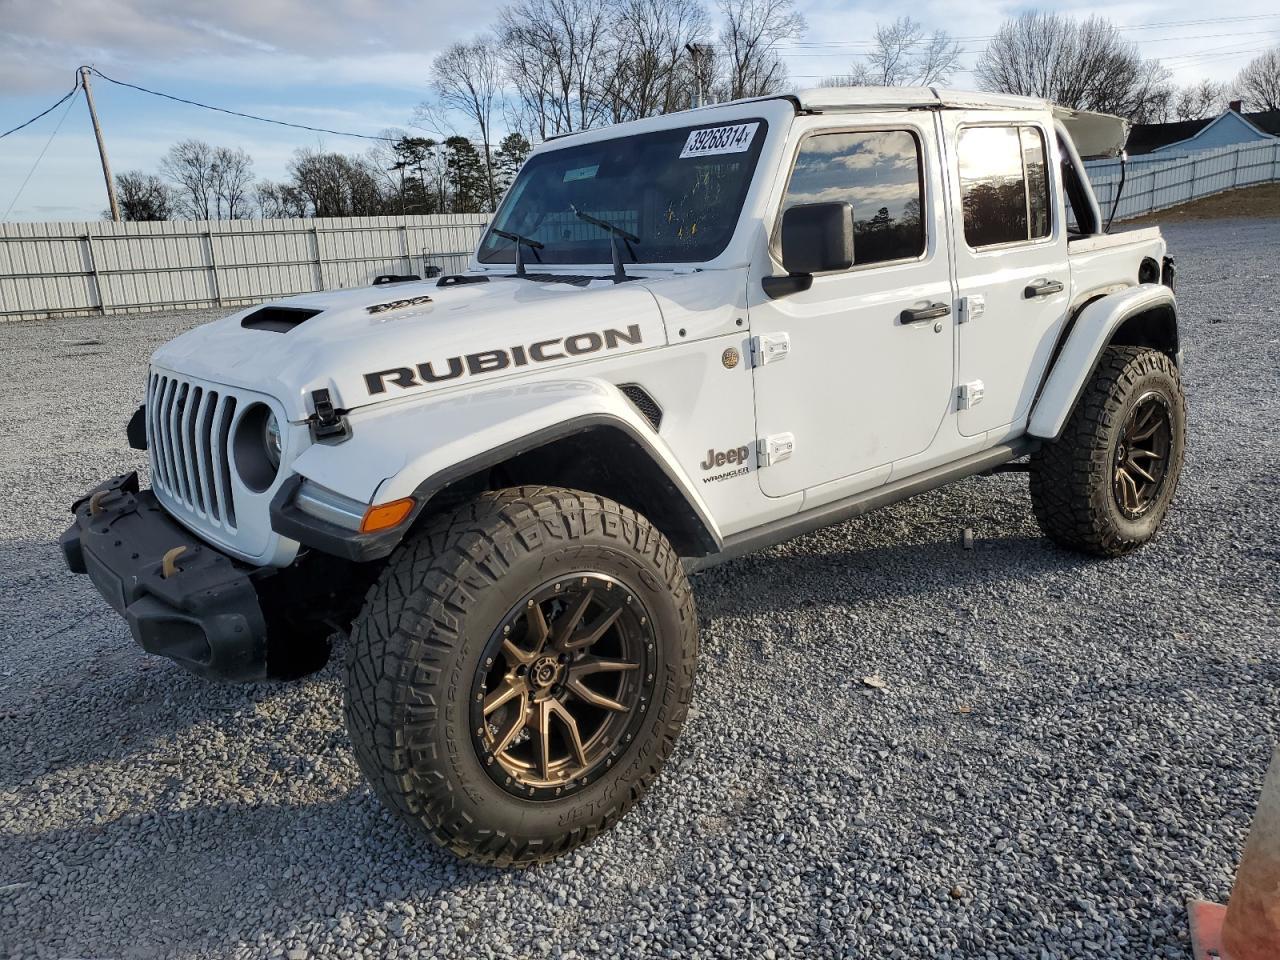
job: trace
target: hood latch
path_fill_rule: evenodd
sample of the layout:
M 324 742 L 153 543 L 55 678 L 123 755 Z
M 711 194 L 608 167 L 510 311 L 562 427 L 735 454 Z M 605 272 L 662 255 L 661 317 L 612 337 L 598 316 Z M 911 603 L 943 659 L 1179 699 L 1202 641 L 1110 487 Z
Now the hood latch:
M 311 398 L 315 412 L 308 419 L 313 440 L 319 443 L 337 444 L 343 442 L 351 437 L 352 431 L 346 416 L 347 411 L 335 408 L 328 389 L 318 389 L 311 392 Z

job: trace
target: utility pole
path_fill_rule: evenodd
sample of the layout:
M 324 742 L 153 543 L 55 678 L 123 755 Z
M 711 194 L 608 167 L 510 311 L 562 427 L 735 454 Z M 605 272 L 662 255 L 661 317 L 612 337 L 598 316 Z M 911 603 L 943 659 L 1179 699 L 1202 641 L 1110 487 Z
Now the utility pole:
M 121 222 L 121 216 L 113 179 L 102 132 L 96 111 L 90 84 L 90 69 L 86 66 L 82 66 L 80 71 L 82 85 L 90 114 L 100 156 L 108 197 L 112 221 Z
M 692 60 L 695 82 L 695 107 L 702 107 L 705 103 L 705 57 L 712 51 L 708 45 L 696 43 L 688 43 L 685 47 Z

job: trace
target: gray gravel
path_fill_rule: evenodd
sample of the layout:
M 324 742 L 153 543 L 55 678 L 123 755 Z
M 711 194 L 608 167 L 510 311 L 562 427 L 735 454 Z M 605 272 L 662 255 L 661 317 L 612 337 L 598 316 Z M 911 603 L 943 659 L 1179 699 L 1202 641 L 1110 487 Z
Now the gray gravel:
M 71 499 L 103 477 L 141 463 L 122 438 L 150 349 L 210 313 L 4 326 L 0 386 L 0 953 L 18 956 L 804 956 L 980 958 L 1189 957 L 1183 902 L 1193 895 L 1224 901 L 1278 726 L 1280 375 L 1280 227 L 1275 220 L 1178 224 L 1167 231 L 1180 262 L 1191 423 L 1190 457 L 1172 520 L 1154 545 L 1128 559 L 1101 563 L 1060 552 L 1037 534 L 1022 476 L 976 479 L 699 575 L 703 654 L 696 712 L 659 786 L 615 831 L 559 863 L 522 873 L 470 868 L 415 841 L 383 811 L 360 780 L 342 726 L 337 668 L 297 685 L 213 686 L 140 652 L 86 580 L 66 573 L 55 546 Z M 960 549 L 961 528 L 975 529 L 975 549 Z M 887 682 L 879 691 L 858 680 L 876 672 Z

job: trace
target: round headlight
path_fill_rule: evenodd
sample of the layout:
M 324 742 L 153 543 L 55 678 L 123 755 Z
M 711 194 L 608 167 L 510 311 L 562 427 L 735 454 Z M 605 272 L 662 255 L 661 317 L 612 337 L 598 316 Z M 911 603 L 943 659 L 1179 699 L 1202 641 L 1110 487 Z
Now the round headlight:
M 249 405 L 237 421 L 232 442 L 234 464 L 240 479 L 252 492 L 261 493 L 269 489 L 279 474 L 283 442 L 281 425 L 267 404 L 256 402 Z
M 282 437 L 279 423 L 276 416 L 273 412 L 267 418 L 264 424 L 264 445 L 268 458 L 274 467 L 279 467 L 282 453 Z

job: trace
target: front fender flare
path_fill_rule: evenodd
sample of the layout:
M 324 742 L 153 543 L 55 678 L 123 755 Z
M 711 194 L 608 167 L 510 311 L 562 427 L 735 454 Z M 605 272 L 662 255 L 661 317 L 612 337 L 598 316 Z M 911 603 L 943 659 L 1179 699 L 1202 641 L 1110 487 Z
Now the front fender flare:
M 546 381 L 471 391 L 430 401 L 390 404 L 351 417 L 352 438 L 336 446 L 313 444 L 293 465 L 295 472 L 337 492 L 364 502 L 385 503 L 411 496 L 417 501 L 413 514 L 389 536 L 379 538 L 375 551 L 363 550 L 359 559 L 371 559 L 388 554 L 431 498 L 451 484 L 512 457 L 554 441 L 602 426 L 616 429 L 641 448 L 667 478 L 683 500 L 689 518 L 702 533 L 699 539 L 707 552 L 718 550 L 723 539 L 700 495 L 667 446 L 638 411 L 612 384 L 593 379 Z
M 1084 307 L 1071 329 L 1046 380 L 1030 417 L 1027 433 L 1035 437 L 1054 441 L 1060 435 L 1103 351 L 1112 341 L 1117 331 L 1130 318 L 1154 309 L 1167 308 L 1176 315 L 1176 301 L 1172 289 L 1159 284 L 1144 284 L 1102 297 Z

